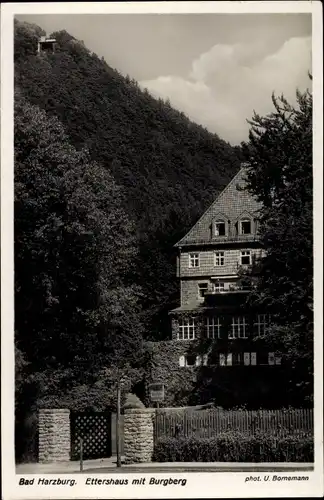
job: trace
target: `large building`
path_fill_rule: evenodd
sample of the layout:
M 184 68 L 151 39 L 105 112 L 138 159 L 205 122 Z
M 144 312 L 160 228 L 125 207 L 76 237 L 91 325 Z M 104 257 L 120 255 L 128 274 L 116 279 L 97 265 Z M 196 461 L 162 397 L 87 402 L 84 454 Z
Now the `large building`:
M 283 403 L 286 394 L 280 389 L 284 368 L 274 346 L 264 341 L 271 318 L 267 311 L 254 305 L 249 299 L 256 278 L 253 274 L 254 265 L 264 253 L 258 231 L 261 204 L 245 189 L 246 167 L 243 166 L 237 174 L 192 228 L 176 245 L 178 253 L 177 264 L 177 275 L 179 279 L 180 305 L 170 312 L 171 322 L 171 337 L 168 341 L 152 343 L 152 361 L 148 376 L 148 381 L 165 383 L 166 389 L 165 405 L 174 406 L 212 401 L 222 406 L 247 405 L 251 407 L 257 407 Z
M 254 339 L 263 335 L 269 325 L 270 317 L 267 311 L 252 309 L 247 305 L 247 297 L 253 286 L 253 279 L 247 279 L 245 271 L 262 256 L 263 251 L 258 233 L 258 225 L 260 204 L 245 188 L 246 167 L 242 168 L 193 227 L 176 245 L 179 251 L 177 270 L 177 275 L 180 281 L 180 307 L 172 311 L 172 338 L 179 341 L 201 339 L 209 339 L 218 340 L 216 349 L 212 356 L 195 357 L 183 355 L 179 361 L 180 365 L 196 364 L 235 365 L 280 364 L 281 360 L 272 352 L 266 352 L 263 347 L 258 353 Z

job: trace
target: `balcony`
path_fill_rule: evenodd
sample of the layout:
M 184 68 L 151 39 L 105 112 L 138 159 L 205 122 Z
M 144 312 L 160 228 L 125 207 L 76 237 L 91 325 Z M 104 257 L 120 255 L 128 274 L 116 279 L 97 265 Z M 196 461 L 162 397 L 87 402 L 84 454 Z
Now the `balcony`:
M 220 290 L 214 290 L 205 292 L 205 296 L 208 295 L 228 294 L 244 293 L 248 293 L 252 291 L 254 287 L 248 286 L 230 285 L 228 289 Z
M 260 241 L 260 235 L 256 234 L 238 234 L 234 235 L 230 235 L 220 236 L 214 237 L 208 240 L 206 239 L 192 239 L 188 242 L 184 242 L 181 246 L 185 247 L 186 246 L 198 246 L 202 245 L 207 246 L 212 246 L 221 244 L 242 243 L 255 243 Z
M 211 307 L 236 307 L 244 304 L 248 295 L 252 290 L 252 287 L 232 286 L 225 290 L 221 290 L 209 291 L 205 293 L 204 298 L 204 306 Z

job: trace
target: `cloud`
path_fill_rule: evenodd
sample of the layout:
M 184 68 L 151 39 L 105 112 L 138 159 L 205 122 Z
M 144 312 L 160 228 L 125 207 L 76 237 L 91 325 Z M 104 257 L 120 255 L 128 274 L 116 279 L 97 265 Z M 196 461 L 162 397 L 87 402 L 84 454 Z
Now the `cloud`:
M 172 105 L 184 112 L 194 121 L 201 124 L 227 141 L 236 144 L 247 138 L 249 126 L 245 120 L 252 118 L 253 110 L 262 115 L 271 112 L 273 108 L 271 98 L 272 91 L 279 96 L 282 92 L 290 102 L 294 102 L 297 88 L 304 91 L 310 84 L 308 73 L 311 69 L 311 37 L 302 37 L 288 39 L 275 53 L 267 54 L 267 47 L 258 42 L 254 44 L 235 44 L 231 45 L 217 44 L 193 61 L 190 72 L 186 78 L 174 75 L 162 76 L 152 80 L 141 81 L 140 85 L 147 88 L 154 96 L 169 98 Z

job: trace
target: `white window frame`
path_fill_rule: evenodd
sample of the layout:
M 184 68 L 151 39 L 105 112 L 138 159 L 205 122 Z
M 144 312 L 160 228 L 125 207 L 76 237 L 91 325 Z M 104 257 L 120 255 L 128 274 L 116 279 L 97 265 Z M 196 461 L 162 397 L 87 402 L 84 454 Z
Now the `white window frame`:
M 233 357 L 232 353 L 219 353 L 219 366 L 233 366 Z
M 228 338 L 232 339 L 241 338 L 247 338 L 247 334 L 246 330 L 247 328 L 247 324 L 245 316 L 232 316 L 231 329 L 230 333 L 228 334 Z
M 251 219 L 247 218 L 243 218 L 240 222 L 239 224 L 240 230 L 240 234 L 243 235 L 248 235 L 252 234 L 252 223 Z M 243 224 L 246 223 L 247 221 L 250 225 L 250 232 L 243 232 Z
M 194 317 L 185 317 L 187 318 L 183 318 L 179 319 L 177 338 L 179 340 L 194 340 L 195 338 L 195 330 L 196 326 Z M 182 324 L 179 323 L 182 322 Z
M 214 266 L 216 267 L 220 267 L 225 265 L 225 252 L 223 251 L 216 251 L 214 254 Z
M 205 296 L 206 295 L 201 295 L 202 290 L 203 291 L 208 292 L 208 282 L 200 282 L 202 283 L 198 283 L 198 298 L 199 300 L 203 300 Z
M 241 250 L 240 255 L 240 265 L 251 265 L 252 259 L 251 250 Z M 246 257 L 249 257 L 249 263 L 244 263 L 243 264 L 242 259 Z
M 200 254 L 196 252 L 192 253 L 189 253 L 188 257 L 189 259 L 189 268 L 199 268 L 200 266 Z
M 216 293 L 220 293 L 224 291 L 225 291 L 225 283 L 222 281 L 217 281 L 217 282 L 213 284 L 213 292 Z
M 275 356 L 274 352 L 269 352 L 268 355 L 268 364 L 271 365 L 275 365 Z
M 265 334 L 265 331 L 267 327 L 269 327 L 271 319 L 271 316 L 268 314 L 258 314 L 257 316 L 257 320 L 254 324 L 254 325 L 256 328 L 257 332 L 257 336 L 260 336 Z
M 179 366 L 181 367 L 185 367 L 186 365 L 186 359 L 184 355 L 181 355 L 179 358 Z
M 226 224 L 225 220 L 219 219 L 214 222 L 214 233 L 215 237 L 222 237 L 226 236 Z M 220 235 L 218 230 L 217 227 L 220 224 L 224 226 L 224 234 Z
M 202 364 L 206 364 L 204 363 L 204 359 L 201 355 L 197 355 L 192 364 L 188 364 L 188 355 L 181 355 L 179 358 L 179 366 L 183 368 L 192 368 L 196 366 L 197 367 L 201 366 Z
M 202 364 L 202 357 L 201 355 L 197 355 L 196 358 L 195 362 L 195 366 L 201 366 Z
M 220 339 L 221 337 L 221 330 L 222 324 L 219 316 L 207 316 L 205 319 L 205 324 L 206 334 L 207 338 L 212 339 Z
M 243 355 L 243 360 L 244 366 L 256 366 L 257 364 L 257 353 L 255 352 L 244 352 Z

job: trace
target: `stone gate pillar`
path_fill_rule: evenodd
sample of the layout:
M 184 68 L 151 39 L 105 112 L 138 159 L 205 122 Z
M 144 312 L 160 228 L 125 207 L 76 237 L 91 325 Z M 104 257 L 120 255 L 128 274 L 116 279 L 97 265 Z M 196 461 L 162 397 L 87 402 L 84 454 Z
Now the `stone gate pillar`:
M 66 409 L 41 409 L 39 412 L 39 462 L 54 462 L 70 460 L 71 439 L 70 428 L 70 410 Z
M 151 462 L 152 460 L 154 443 L 154 427 L 155 409 L 149 408 L 143 409 L 126 409 L 124 416 L 124 449 L 125 463 L 129 464 L 138 463 Z

